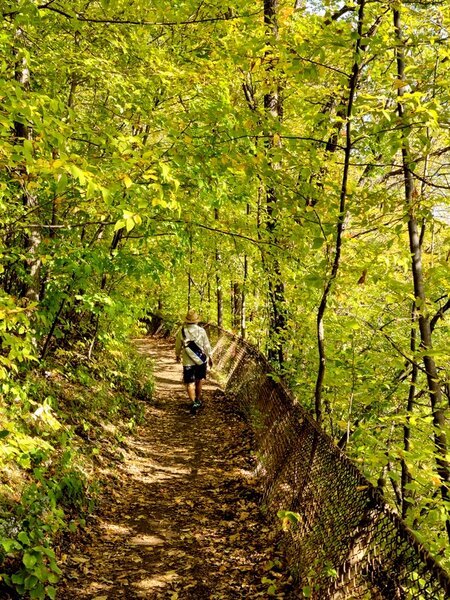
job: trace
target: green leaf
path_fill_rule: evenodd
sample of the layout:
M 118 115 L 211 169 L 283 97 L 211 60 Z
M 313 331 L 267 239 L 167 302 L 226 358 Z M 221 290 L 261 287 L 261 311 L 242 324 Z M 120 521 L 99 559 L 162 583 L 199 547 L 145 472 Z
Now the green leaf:
M 122 178 L 122 180 L 124 184 L 127 189 L 130 188 L 133 184 L 133 180 L 128 176 L 130 175 L 124 174 Z
M 56 589 L 52 586 L 48 586 L 45 588 L 47 596 L 51 599 L 49 600 L 55 600 L 56 596 Z
M 70 166 L 69 164 L 69 169 L 73 176 L 79 181 L 82 186 L 86 183 L 86 177 L 85 172 L 76 165 L 75 164 L 71 164 Z
M 127 225 L 127 221 L 123 219 L 121 219 L 117 221 L 114 227 L 114 231 L 116 231 L 122 229 Z
M 29 545 L 30 545 L 30 541 L 29 537 L 27 533 L 23 531 L 22 531 L 18 533 L 17 539 L 24 544 Z
M 39 585 L 39 581 L 37 577 L 36 576 L 32 574 L 25 579 L 24 583 L 25 589 L 30 590 L 34 588 L 38 585 Z
M 48 568 L 41 562 L 41 563 L 37 565 L 34 569 L 34 573 L 38 578 L 40 581 L 44 583 L 48 581 L 48 576 L 50 572 Z
M 45 555 L 52 559 L 56 558 L 55 557 L 55 553 L 53 549 L 46 546 L 38 545 L 32 548 L 33 551 L 44 554 Z
M 57 583 L 59 580 L 60 579 L 58 575 L 55 573 L 50 572 L 48 575 L 47 579 L 49 583 Z
M 34 589 L 30 591 L 30 597 L 32 600 L 36 599 L 37 600 L 44 600 L 46 594 L 45 590 L 45 586 L 41 583 L 39 583 Z
M 27 139 L 24 139 L 23 144 L 23 149 L 24 155 L 26 159 L 29 163 L 33 161 L 33 145 L 31 141 Z
M 25 552 L 22 561 L 26 568 L 30 570 L 34 568 L 37 562 L 37 557 L 35 554 L 31 554 L 27 552 Z
M 277 516 L 281 519 L 285 519 L 291 522 L 292 523 L 296 523 L 301 520 L 301 517 L 299 513 L 294 512 L 290 511 L 289 511 L 282 510 L 278 511 Z
M 14 573 L 11 578 L 12 582 L 15 584 L 23 584 L 25 579 L 25 577 L 24 573 L 20 572 L 18 573 Z
M 169 165 L 166 163 L 161 162 L 160 165 L 162 179 L 166 181 L 168 179 L 170 171 Z
M 58 194 L 61 194 L 66 190 L 68 183 L 67 173 L 61 173 L 58 178 L 56 190 Z
M 3 538 L 0 543 L 7 554 L 14 550 L 18 550 L 22 548 L 22 547 L 16 540 L 9 538 Z
M 58 567 L 56 562 L 54 560 L 50 560 L 49 565 L 49 566 L 53 573 L 60 575 L 62 575 L 62 570 Z

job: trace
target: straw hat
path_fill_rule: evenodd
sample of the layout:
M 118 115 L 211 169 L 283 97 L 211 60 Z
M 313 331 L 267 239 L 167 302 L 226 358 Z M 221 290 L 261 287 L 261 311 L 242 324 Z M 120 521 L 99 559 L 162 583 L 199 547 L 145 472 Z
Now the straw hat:
M 200 319 L 200 317 L 198 315 L 195 310 L 191 309 L 192 310 L 189 310 L 185 318 L 185 323 L 191 324 L 198 323 Z

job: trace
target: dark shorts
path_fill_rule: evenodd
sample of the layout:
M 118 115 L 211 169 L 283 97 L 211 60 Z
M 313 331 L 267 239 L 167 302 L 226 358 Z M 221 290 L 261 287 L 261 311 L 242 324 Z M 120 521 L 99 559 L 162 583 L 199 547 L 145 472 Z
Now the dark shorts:
M 191 365 L 183 366 L 183 380 L 184 384 L 193 383 L 198 380 L 205 379 L 206 377 L 207 366 L 205 362 L 204 364 L 200 365 Z

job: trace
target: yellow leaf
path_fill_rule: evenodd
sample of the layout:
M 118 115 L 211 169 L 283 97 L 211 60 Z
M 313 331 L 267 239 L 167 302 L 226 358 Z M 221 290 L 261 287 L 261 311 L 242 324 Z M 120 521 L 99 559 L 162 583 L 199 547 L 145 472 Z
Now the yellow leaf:
M 114 231 L 116 231 L 125 227 L 126 223 L 127 222 L 123 219 L 121 219 L 115 224 Z
M 396 79 L 395 81 L 394 79 L 393 85 L 394 89 L 399 89 L 408 85 L 408 82 L 404 80 Z
M 77 556 L 73 556 L 72 555 L 71 560 L 75 562 L 80 563 L 88 562 L 91 559 L 85 558 L 87 557 Z M 95 600 L 94 598 L 93 600 Z
M 160 163 L 160 165 L 162 177 L 165 180 L 167 180 L 170 171 L 169 166 L 165 163 Z
M 133 183 L 133 182 L 129 176 L 125 174 L 122 179 L 123 179 L 124 185 L 127 187 L 125 188 L 130 188 Z
M 88 183 L 88 185 L 86 191 L 86 198 L 88 199 L 92 198 L 95 194 L 96 190 L 96 186 L 91 179 Z
M 81 169 L 77 166 L 73 164 L 69 165 L 69 169 L 73 176 L 78 179 L 81 185 L 84 185 L 86 182 L 86 178 L 85 174 L 82 169 Z

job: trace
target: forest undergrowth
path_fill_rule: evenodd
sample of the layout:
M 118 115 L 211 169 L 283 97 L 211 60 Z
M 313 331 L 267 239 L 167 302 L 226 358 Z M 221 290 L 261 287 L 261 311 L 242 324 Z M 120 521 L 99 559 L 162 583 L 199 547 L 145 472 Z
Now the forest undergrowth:
M 153 380 L 147 364 L 131 345 L 110 342 L 94 360 L 88 360 L 79 347 L 57 351 L 51 359 L 33 370 L 28 370 L 9 387 L 3 386 L 5 400 L 0 409 L 0 565 L 0 597 L 5 598 L 25 597 L 41 599 L 57 597 L 57 586 L 62 573 L 61 550 L 70 535 L 83 535 L 88 518 L 98 509 L 98 503 L 105 492 L 102 471 L 105 465 L 122 460 L 121 444 L 125 436 L 134 430 L 143 419 L 145 402 L 152 398 Z
M 1 442 L 4 453 L 20 433 L 30 446 L 27 455 L 22 445 L 20 457 L 11 455 L 2 475 L 2 521 L 12 529 L 2 532 L 4 563 L 2 598 L 54 598 L 62 600 L 171 599 L 292 598 L 293 579 L 288 575 L 276 534 L 266 525 L 260 511 L 258 483 L 254 475 L 253 436 L 241 416 L 212 380 L 205 385 L 205 410 L 195 417 L 191 415 L 170 341 L 145 338 L 138 341 L 141 356 L 131 347 L 110 350 L 97 364 L 55 362 L 43 375 L 36 372 L 27 384 L 29 408 L 26 418 L 13 421 Z M 149 354 L 154 365 L 156 390 L 151 372 Z M 47 444 L 38 447 L 37 433 Z

